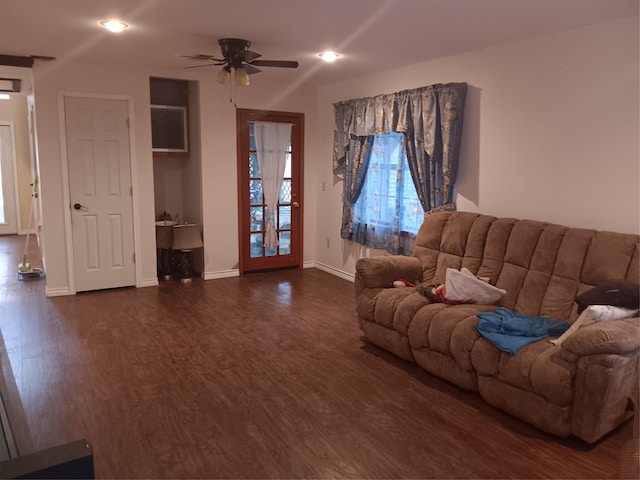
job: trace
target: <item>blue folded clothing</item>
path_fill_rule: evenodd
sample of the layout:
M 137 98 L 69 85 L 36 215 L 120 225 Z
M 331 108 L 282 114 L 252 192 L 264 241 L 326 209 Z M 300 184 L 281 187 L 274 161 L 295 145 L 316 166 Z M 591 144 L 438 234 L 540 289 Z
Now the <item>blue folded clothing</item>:
M 493 312 L 486 312 L 478 313 L 479 321 L 476 327 L 479 333 L 498 348 L 512 355 L 525 346 L 551 336 L 560 336 L 570 327 L 569 323 L 544 317 L 535 317 L 512 311 L 501 306 Z

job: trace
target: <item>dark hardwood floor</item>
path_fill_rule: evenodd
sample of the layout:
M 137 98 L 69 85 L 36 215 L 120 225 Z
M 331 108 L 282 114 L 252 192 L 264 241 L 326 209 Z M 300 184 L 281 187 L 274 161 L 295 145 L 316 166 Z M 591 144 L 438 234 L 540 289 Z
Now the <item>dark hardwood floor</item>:
M 112 290 L 46 299 L 43 280 L 19 283 L 16 275 L 25 237 L 0 236 L 0 355 L 3 376 L 0 386 L 22 455 L 85 437 L 94 447 L 96 475 L 100 478 L 615 478 L 619 449 L 632 434 L 629 422 L 593 447 L 574 439 L 556 439 L 486 405 L 476 393 L 464 391 L 364 342 L 355 317 L 353 284 L 315 269 L 256 274 L 222 280 L 195 281 L 190 285 L 164 281 L 159 287 Z

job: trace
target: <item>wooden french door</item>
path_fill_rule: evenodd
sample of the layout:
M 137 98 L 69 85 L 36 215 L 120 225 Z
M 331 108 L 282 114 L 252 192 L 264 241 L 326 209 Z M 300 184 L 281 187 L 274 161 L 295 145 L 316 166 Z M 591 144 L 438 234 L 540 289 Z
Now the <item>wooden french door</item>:
M 302 264 L 302 221 L 303 201 L 302 197 L 304 114 L 298 113 L 237 109 L 237 135 L 238 157 L 239 227 L 240 273 L 262 270 L 284 268 L 300 268 Z M 279 122 L 292 124 L 291 139 L 287 162 L 277 208 L 271 213 L 265 203 L 256 150 L 253 125 L 254 121 Z M 265 248 L 263 244 L 267 221 L 272 214 L 280 245 L 272 249 Z

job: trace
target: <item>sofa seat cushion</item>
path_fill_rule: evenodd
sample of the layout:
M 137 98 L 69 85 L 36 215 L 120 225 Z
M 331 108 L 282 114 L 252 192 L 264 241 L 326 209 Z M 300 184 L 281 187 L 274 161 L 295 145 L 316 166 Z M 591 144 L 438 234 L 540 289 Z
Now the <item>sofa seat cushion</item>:
M 567 407 L 573 404 L 574 389 L 573 387 L 576 368 L 575 362 L 568 358 L 561 348 L 550 343 L 548 339 L 541 340 L 524 347 L 515 355 L 511 355 L 500 350 L 484 338 L 480 338 L 473 346 L 470 357 L 473 365 L 479 376 L 491 377 L 502 383 L 507 384 L 522 391 L 530 392 L 560 407 Z M 523 405 L 523 410 L 528 407 Z
M 476 372 L 470 358 L 470 353 L 474 344 L 480 337 L 475 327 L 478 321 L 476 313 L 495 310 L 496 306 L 471 304 L 457 305 L 449 305 L 436 303 L 427 305 L 418 310 L 409 327 L 408 333 L 410 346 L 416 362 L 424 369 L 432 373 L 464 388 L 477 390 Z
M 425 297 L 416 292 L 415 288 L 410 287 L 406 288 L 392 288 L 364 289 L 357 299 L 357 310 L 361 328 L 369 340 L 374 344 L 389 351 L 406 360 L 414 361 L 407 336 L 409 326 L 416 312 L 421 308 L 429 304 L 429 300 Z
M 395 330 L 361 318 L 360 321 L 360 326 L 364 334 L 369 342 L 383 349 L 392 353 L 402 359 L 416 363 L 410 348 L 408 338 Z
M 409 287 L 407 288 L 395 288 L 375 289 L 376 293 L 370 299 L 365 295 L 359 295 L 357 303 L 357 308 L 358 314 L 368 321 L 393 329 L 406 336 L 409 324 L 418 310 L 430 302 L 427 298 L 417 293 L 415 288 Z

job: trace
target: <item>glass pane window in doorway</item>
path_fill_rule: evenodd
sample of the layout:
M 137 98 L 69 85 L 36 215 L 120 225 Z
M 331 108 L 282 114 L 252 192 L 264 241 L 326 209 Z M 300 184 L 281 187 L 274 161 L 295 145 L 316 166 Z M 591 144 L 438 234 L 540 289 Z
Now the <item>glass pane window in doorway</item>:
M 2 224 L 6 223 L 5 212 L 4 198 L 4 194 L 2 186 L 3 179 L 2 176 L 2 170 L 0 167 L 0 224 Z
M 250 233 L 250 257 L 254 258 L 287 255 L 291 253 L 291 218 L 292 196 L 292 163 L 291 146 L 286 156 L 286 164 L 277 206 L 274 213 L 274 224 L 278 236 L 279 244 L 276 248 L 265 248 L 263 244 L 267 223 L 272 213 L 266 205 L 262 185 L 262 180 L 257 156 L 253 124 L 249 125 L 249 193 Z
M 1 168 L 4 164 L 3 152 L 2 145 L 2 138 L 0 138 L 0 224 L 6 223 L 5 206 L 4 198 L 3 181 L 2 168 Z

